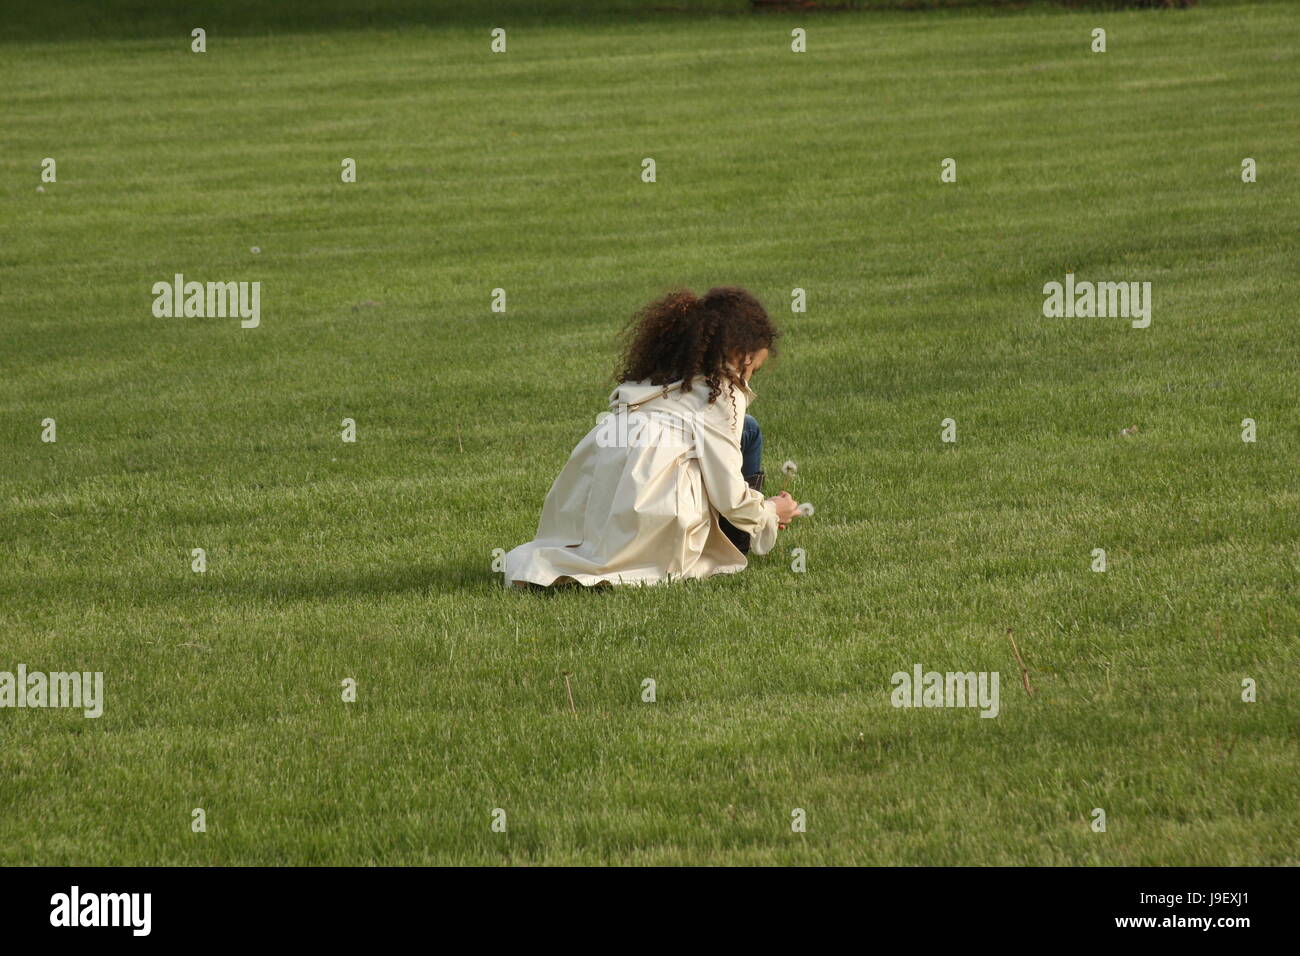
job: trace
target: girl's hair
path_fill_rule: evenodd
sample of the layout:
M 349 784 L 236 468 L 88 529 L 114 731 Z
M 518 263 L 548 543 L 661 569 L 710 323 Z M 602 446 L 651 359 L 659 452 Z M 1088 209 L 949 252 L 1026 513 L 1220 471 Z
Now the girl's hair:
M 773 351 L 779 333 L 756 298 L 743 288 L 719 287 L 698 298 L 689 289 L 672 292 L 635 313 L 624 332 L 625 354 L 615 375 L 619 382 L 647 381 L 655 385 L 668 385 L 681 379 L 683 392 L 691 390 L 693 380 L 701 377 L 708 386 L 710 404 L 718 398 L 725 382 L 738 388 L 743 384 L 742 371 L 731 363 L 766 348 Z

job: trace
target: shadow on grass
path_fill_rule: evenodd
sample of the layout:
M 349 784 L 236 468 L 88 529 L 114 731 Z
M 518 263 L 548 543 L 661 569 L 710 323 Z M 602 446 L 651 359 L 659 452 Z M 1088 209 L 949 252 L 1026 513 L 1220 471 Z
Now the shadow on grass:
M 613 593 L 613 588 L 585 588 L 578 584 L 550 588 L 520 589 L 516 592 L 503 588 L 501 574 L 489 572 L 482 562 L 473 560 L 452 560 L 438 564 L 406 564 L 385 568 L 350 571 L 346 567 L 236 576 L 213 573 L 151 582 L 145 586 L 137 579 L 83 581 L 76 586 L 79 599 L 100 608 L 168 609 L 182 613 L 196 606 L 218 602 L 223 606 L 251 607 L 270 605 L 378 600 L 402 596 L 428 600 L 444 595 L 486 597 L 502 593 L 514 598 L 535 595 L 545 597 L 574 592 Z
M 189 51 L 192 29 L 205 29 L 209 50 L 219 49 L 221 37 L 282 35 L 360 30 L 395 31 L 453 25 L 485 28 L 540 22 L 578 24 L 593 16 L 638 17 L 671 15 L 675 11 L 637 0 L 494 0 L 470 4 L 459 0 L 317 0 L 226 0 L 219 4 L 146 0 L 53 0 L 47 3 L 31 3 L 6 14 L 0 43 L 53 43 L 82 40 L 175 38 L 179 49 Z M 694 0 L 692 13 L 750 13 L 749 0 Z
M 526 588 L 503 589 L 501 574 L 487 571 L 480 561 L 453 560 L 437 565 L 417 565 L 396 567 L 390 570 L 370 570 L 354 573 L 338 571 L 294 578 L 275 577 L 254 581 L 222 582 L 219 586 L 220 592 L 234 597 L 288 602 L 409 595 L 432 597 L 442 594 L 487 595 L 506 591 L 513 594 L 549 597 L 567 593 L 609 594 L 616 590 L 611 586 L 585 587 L 575 582 L 547 587 L 530 585 Z
M 226 0 L 218 5 L 185 0 L 167 3 L 155 0 L 55 0 L 24 4 L 5 15 L 0 43 L 54 43 L 91 40 L 174 39 L 179 50 L 189 51 L 192 29 L 205 29 L 209 49 L 219 49 L 222 37 L 317 34 L 339 31 L 397 31 L 451 26 L 488 29 L 499 27 L 549 25 L 580 27 L 597 17 L 627 19 L 734 16 L 759 16 L 891 12 L 925 13 L 939 10 L 980 8 L 1006 10 L 1052 7 L 1060 9 L 1187 6 L 1196 0 L 788 0 L 530 0 L 486 0 L 469 4 L 461 0 L 320 0 Z
M 216 581 L 201 590 L 210 595 L 219 594 L 234 600 L 258 602 L 308 602 L 389 597 L 403 595 L 428 598 L 450 593 L 485 594 L 500 589 L 500 577 L 486 572 L 481 564 L 461 561 L 434 565 L 425 564 L 403 565 L 385 569 L 372 568 L 350 572 L 343 568 L 293 576 L 278 574 L 263 577 Z

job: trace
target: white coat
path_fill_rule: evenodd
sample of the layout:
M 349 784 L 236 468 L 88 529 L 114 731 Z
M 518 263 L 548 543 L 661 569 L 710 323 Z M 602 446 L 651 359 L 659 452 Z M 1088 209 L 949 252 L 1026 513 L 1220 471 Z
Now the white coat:
M 505 586 L 517 583 L 645 584 L 743 571 L 747 558 L 730 543 L 718 524 L 719 514 L 751 537 L 751 550 L 764 555 L 775 545 L 778 525 L 775 506 L 746 484 L 741 474 L 740 438 L 746 409 L 755 396 L 751 389 L 726 387 L 714 403 L 708 403 L 708 385 L 697 379 L 688 393 L 681 390 L 681 381 L 664 387 L 643 383 L 623 383 L 610 395 L 610 411 L 578 444 L 546 497 L 535 539 L 510 551 L 504 558 Z

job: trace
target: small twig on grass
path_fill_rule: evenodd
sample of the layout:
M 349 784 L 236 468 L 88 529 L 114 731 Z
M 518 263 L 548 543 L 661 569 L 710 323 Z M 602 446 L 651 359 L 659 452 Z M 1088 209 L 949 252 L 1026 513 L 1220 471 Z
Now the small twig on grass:
M 1033 695 L 1033 691 L 1030 684 L 1027 668 L 1024 663 L 1017 646 L 1012 633 L 1012 628 L 1007 628 L 1007 635 L 1011 643 L 1016 658 L 1020 668 L 1023 685 L 1029 697 Z
M 570 680 L 570 672 L 566 670 L 563 672 L 569 704 L 570 704 L 571 711 L 575 719 L 577 718 L 576 708 L 574 704 Z
M 464 452 L 463 443 L 461 435 L 461 429 L 459 423 L 457 423 L 456 428 L 459 450 L 462 454 Z

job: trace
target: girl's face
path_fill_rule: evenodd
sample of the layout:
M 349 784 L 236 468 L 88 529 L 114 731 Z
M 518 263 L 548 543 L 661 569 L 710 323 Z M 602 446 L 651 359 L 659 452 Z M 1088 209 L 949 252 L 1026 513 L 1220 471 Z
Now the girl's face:
M 754 373 L 760 368 L 769 356 L 769 349 L 764 348 L 746 357 L 742 366 L 742 377 L 747 383 Z

